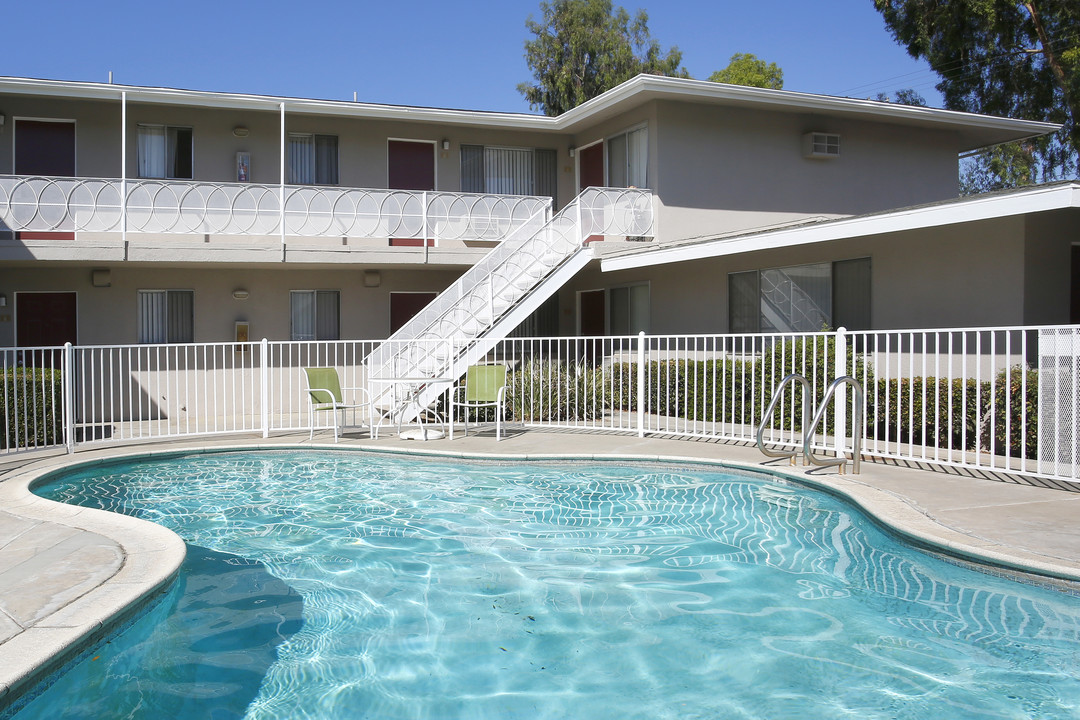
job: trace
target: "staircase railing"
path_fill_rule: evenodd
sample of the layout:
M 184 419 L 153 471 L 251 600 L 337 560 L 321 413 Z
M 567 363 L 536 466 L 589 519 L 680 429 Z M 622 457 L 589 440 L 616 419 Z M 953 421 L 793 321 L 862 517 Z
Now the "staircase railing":
M 481 356 L 514 327 L 501 327 L 517 316 L 524 300 L 538 306 L 569 278 L 561 277 L 575 258 L 579 264 L 588 252 L 584 240 L 595 235 L 650 236 L 654 233 L 653 199 L 650 190 L 602 188 L 587 188 L 545 224 L 538 215 L 532 216 L 522 229 L 500 244 L 422 311 L 370 354 L 365 361 L 370 377 L 407 376 L 451 377 L 463 373 L 465 365 Z M 465 340 L 436 353 L 424 351 L 424 343 L 453 337 Z M 377 405 L 388 391 L 374 393 Z M 446 387 L 431 386 L 432 397 Z M 552 277 L 558 277 L 558 286 L 550 287 Z M 497 326 L 502 334 L 492 333 Z

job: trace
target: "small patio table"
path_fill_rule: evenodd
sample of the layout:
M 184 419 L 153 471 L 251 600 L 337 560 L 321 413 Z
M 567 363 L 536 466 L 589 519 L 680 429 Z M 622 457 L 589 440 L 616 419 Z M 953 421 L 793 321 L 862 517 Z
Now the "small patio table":
M 443 438 L 446 433 L 442 430 L 426 427 L 424 421 L 424 414 L 430 411 L 434 416 L 434 425 L 446 425 L 445 419 L 436 411 L 423 407 L 420 403 L 420 396 L 425 387 L 434 384 L 453 383 L 455 378 L 423 376 L 390 376 L 369 378 L 371 382 L 390 386 L 393 390 L 389 420 L 392 425 L 396 416 L 396 432 L 401 439 L 432 440 Z M 409 409 L 415 409 L 418 428 L 402 431 L 402 423 L 404 416 Z M 373 437 L 378 438 L 378 430 L 387 418 L 382 416 L 373 431 Z M 396 390 L 400 386 L 406 390 L 399 401 Z

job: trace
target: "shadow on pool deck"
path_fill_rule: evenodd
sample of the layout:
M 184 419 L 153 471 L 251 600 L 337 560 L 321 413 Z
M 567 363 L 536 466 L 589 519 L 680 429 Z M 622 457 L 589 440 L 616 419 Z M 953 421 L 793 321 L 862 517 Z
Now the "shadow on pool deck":
M 306 433 L 271 438 L 247 437 L 119 446 L 47 456 L 13 458 L 0 464 L 0 711 L 62 660 L 115 627 L 115 618 L 132 612 L 171 583 L 184 556 L 184 544 L 168 530 L 134 518 L 53 503 L 34 496 L 27 488 L 34 478 L 72 463 L 99 462 L 125 455 L 225 448 L 337 447 L 489 457 L 493 459 L 552 459 L 556 456 L 612 458 L 628 456 L 638 460 L 668 459 L 681 463 L 712 462 L 794 478 L 847 497 L 882 522 L 911 539 L 967 558 L 993 562 L 1006 569 L 1028 569 L 1051 578 L 1080 582 L 1080 529 L 1073 520 L 1080 510 L 1080 487 L 1043 485 L 1024 477 L 983 476 L 864 462 L 861 475 L 839 475 L 833 470 L 811 470 L 764 458 L 755 448 L 719 442 L 590 432 L 513 430 L 505 440 L 496 443 L 493 430 L 429 442 L 410 441 L 384 436 L 371 441 L 365 433 L 346 435 L 336 447 L 327 433 L 310 442 Z

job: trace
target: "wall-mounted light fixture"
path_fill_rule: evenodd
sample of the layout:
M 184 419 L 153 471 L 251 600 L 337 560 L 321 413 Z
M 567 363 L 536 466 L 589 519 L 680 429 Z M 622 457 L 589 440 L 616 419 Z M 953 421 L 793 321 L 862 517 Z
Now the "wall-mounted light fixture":
M 0 307 L 6 307 L 7 305 L 7 298 L 6 294 L 0 293 Z
M 240 138 L 249 136 L 249 128 L 242 126 L 237 126 L 233 128 L 232 133 L 234 136 Z
M 107 268 L 98 268 L 92 270 L 91 275 L 92 286 L 100 288 L 105 287 L 111 287 L 111 271 Z
M 442 150 L 449 150 L 450 148 L 450 141 L 447 139 L 443 139 L 441 142 L 441 146 Z
M 243 288 L 237 288 L 232 291 L 232 297 L 237 300 L 247 300 L 250 294 L 249 291 Z
M 571 158 L 575 157 L 576 152 L 576 148 L 574 146 L 570 146 L 568 149 L 568 153 Z
M 379 287 L 381 283 L 381 273 L 377 270 L 364 270 L 363 283 L 364 287 Z
M 2 128 L 3 127 L 5 123 L 6 117 L 4 113 L 0 113 L 0 128 Z

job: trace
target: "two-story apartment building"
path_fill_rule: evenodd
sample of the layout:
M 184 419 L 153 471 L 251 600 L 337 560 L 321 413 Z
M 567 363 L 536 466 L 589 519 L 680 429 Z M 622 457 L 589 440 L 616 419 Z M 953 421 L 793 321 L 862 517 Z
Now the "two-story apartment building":
M 1051 125 L 924 108 L 641 75 L 559 117 L 0 77 L 0 345 L 98 344 L 227 341 L 243 335 L 276 339 L 385 338 L 494 247 L 538 228 L 562 209 L 596 257 L 535 311 L 526 329 L 544 334 L 739 331 L 789 326 L 903 327 L 1069 321 L 1070 256 L 1077 220 L 1077 187 L 964 202 L 955 201 L 958 154 L 1050 131 Z M 648 212 L 647 236 L 595 230 L 634 225 L 589 220 Z M 582 188 L 638 188 L 629 200 L 571 202 Z

